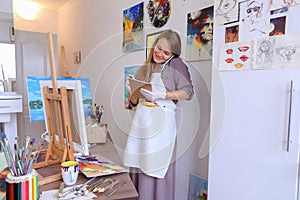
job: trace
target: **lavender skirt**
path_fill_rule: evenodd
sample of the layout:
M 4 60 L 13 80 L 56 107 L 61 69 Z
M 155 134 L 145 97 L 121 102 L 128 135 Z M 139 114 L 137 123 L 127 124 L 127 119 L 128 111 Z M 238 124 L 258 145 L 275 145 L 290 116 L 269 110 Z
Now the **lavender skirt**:
M 139 196 L 138 200 L 174 200 L 175 198 L 175 162 L 172 162 L 169 167 L 167 172 L 164 178 L 157 178 L 149 176 L 145 174 L 138 169 L 136 168 L 132 169 L 131 178 L 138 192 Z

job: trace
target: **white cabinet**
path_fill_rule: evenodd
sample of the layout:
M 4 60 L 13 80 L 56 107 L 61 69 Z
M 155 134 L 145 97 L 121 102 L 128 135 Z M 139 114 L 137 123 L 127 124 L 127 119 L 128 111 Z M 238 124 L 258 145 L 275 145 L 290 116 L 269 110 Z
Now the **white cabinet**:
M 17 94 L 14 94 L 0 93 L 0 115 L 1 131 L 5 132 L 11 148 L 15 147 L 14 146 L 15 141 L 15 137 L 17 137 L 17 113 L 22 112 L 22 96 Z
M 266 71 L 236 72 L 221 72 L 220 75 L 224 87 L 225 101 L 217 101 L 214 103 L 224 104 L 225 108 L 225 117 L 224 121 L 216 121 L 214 117 L 220 113 L 216 110 L 212 113 L 212 117 L 211 126 L 220 123 L 224 124 L 210 153 L 209 166 L 209 200 L 220 200 L 224 199 L 237 200 L 280 200 L 284 199 L 289 200 L 297 200 L 299 151 L 300 109 L 300 69 L 279 69 L 277 70 Z M 295 87 L 292 103 L 290 101 L 290 81 L 294 79 Z M 289 140 L 289 149 L 287 149 L 287 144 Z M 290 109 L 291 105 L 291 114 L 289 118 Z

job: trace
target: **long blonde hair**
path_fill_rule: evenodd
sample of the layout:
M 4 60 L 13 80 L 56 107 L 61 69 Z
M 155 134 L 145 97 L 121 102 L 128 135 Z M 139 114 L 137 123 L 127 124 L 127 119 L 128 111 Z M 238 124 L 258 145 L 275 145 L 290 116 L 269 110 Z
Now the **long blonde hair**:
M 177 32 L 174 31 L 170 29 L 164 31 L 157 37 L 152 46 L 148 57 L 144 65 L 139 68 L 136 75 L 136 78 L 143 81 L 150 82 L 150 81 L 153 71 L 155 63 L 153 59 L 154 48 L 159 40 L 162 38 L 166 39 L 170 44 L 171 52 L 174 56 L 175 57 L 179 57 L 181 54 L 181 41 L 180 37 Z

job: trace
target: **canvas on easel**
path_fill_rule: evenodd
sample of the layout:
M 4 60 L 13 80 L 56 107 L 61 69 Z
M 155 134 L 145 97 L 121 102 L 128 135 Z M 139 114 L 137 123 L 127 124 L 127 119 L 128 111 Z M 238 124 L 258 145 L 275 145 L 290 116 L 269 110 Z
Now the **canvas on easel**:
M 81 80 L 71 80 L 65 79 L 67 80 L 57 80 L 58 89 L 59 87 L 65 86 L 67 90 L 68 101 L 70 112 L 71 127 L 72 133 L 71 132 L 72 138 L 74 151 L 81 153 L 83 155 L 89 155 L 88 143 L 87 136 L 87 130 L 85 117 L 84 112 L 84 106 L 82 102 L 83 101 Z M 41 80 L 40 83 L 40 88 L 44 88 L 42 87 L 47 86 L 52 89 L 52 84 L 50 80 Z M 56 140 L 58 139 L 56 135 Z

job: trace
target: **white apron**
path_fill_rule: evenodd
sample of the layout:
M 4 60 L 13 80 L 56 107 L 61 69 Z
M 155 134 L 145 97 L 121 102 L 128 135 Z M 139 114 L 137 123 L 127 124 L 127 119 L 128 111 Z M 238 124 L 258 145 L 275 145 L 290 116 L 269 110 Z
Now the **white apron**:
M 124 165 L 126 166 L 139 168 L 147 175 L 159 178 L 164 178 L 171 160 L 175 142 L 176 132 L 175 110 L 176 106 L 172 100 L 159 99 L 155 101 L 158 106 L 153 107 L 149 107 L 139 103 L 136 110 L 128 137 L 127 143 L 124 154 Z M 166 91 L 166 89 L 161 78 L 161 73 L 153 73 L 150 82 L 154 90 Z

